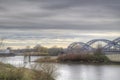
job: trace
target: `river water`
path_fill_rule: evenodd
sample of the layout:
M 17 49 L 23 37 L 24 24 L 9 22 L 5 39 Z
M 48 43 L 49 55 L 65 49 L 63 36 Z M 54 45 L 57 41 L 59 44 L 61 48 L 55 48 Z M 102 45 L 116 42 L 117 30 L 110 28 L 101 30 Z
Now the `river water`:
M 72 64 L 74 63 L 64 64 L 60 64 L 56 63 L 58 64 L 54 64 L 58 66 L 58 71 L 57 71 L 59 75 L 56 78 L 56 80 L 120 80 L 120 65 L 93 65 L 87 64 L 89 65 L 85 64 L 74 64 L 76 63 Z M 9 63 L 17 67 L 21 67 L 24 66 L 24 61 L 23 63 L 24 57 L 22 56 L 16 56 L 14 57 L 0 57 L 0 61 L 4 62 L 5 63 Z M 39 58 L 41 57 L 37 57 L 33 56 L 34 57 L 31 57 L 32 62 L 33 61 L 38 58 Z M 25 66 L 29 68 L 30 66 L 30 64 L 26 64 Z M 34 65 L 34 62 L 30 63 L 33 65 Z

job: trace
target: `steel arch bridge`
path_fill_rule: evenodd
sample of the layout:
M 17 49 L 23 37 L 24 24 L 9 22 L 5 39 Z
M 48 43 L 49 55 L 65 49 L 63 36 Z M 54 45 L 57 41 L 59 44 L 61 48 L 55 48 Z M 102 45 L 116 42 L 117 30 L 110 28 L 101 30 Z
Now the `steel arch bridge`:
M 93 48 L 85 43 L 81 42 L 75 42 L 73 43 L 68 46 L 68 50 L 75 49 L 76 47 L 79 48 L 82 50 L 89 50 L 93 49 Z M 78 46 L 79 46 L 80 47 L 78 47 Z
M 113 40 L 113 41 L 105 39 L 95 39 L 91 40 L 86 43 L 80 42 L 74 42 L 69 45 L 67 49 L 70 50 L 76 49 L 76 48 L 82 51 L 92 51 L 96 49 L 97 48 L 92 47 L 92 44 L 93 46 L 96 42 L 100 42 L 98 41 L 106 43 L 105 45 L 101 47 L 102 51 L 107 52 L 119 52 L 120 54 L 120 37 L 117 38 Z

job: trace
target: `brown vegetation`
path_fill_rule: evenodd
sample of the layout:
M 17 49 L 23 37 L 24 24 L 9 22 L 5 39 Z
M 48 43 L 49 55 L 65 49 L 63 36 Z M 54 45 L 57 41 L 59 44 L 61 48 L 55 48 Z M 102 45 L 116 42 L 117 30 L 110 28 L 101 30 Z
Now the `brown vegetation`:
M 58 60 L 61 62 L 79 62 L 92 63 L 102 63 L 110 61 L 109 60 L 106 56 L 102 55 L 97 56 L 99 55 L 89 54 L 69 54 L 65 55 L 62 55 L 58 57 Z
M 58 62 L 57 57 L 53 57 L 48 56 L 41 58 L 40 58 L 34 61 L 37 62 Z
M 29 69 L 22 67 L 24 68 L 17 68 L 12 66 L 8 64 L 6 64 L 0 63 L 0 80 L 55 80 L 53 78 L 55 74 L 55 68 L 56 70 L 55 66 L 49 65 L 42 65 L 42 63 L 40 67 L 39 65 L 39 69 L 36 70 L 36 67 L 31 68 L 33 69 Z

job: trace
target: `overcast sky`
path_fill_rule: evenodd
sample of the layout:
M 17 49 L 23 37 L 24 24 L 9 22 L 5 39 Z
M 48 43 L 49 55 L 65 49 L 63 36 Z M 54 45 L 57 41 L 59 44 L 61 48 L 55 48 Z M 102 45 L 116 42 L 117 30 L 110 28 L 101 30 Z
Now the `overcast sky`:
M 68 46 L 71 42 L 78 41 L 82 41 L 86 42 L 91 39 L 98 38 L 104 38 L 111 39 L 111 40 L 120 36 L 120 0 L 0 0 L 0 37 L 2 37 L 6 38 L 6 42 L 9 46 L 16 47 L 16 48 L 25 46 L 29 45 L 32 46 L 36 44 L 41 44 L 45 46 L 53 46 L 55 45 L 64 47 Z

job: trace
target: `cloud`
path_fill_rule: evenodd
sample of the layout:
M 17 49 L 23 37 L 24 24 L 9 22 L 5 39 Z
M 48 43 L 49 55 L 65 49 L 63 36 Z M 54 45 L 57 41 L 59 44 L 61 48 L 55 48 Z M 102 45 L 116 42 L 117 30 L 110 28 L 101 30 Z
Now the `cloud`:
M 32 47 L 38 44 L 41 44 L 42 46 L 51 47 L 56 45 L 57 46 L 62 47 L 66 47 L 73 42 L 87 42 L 93 39 L 104 39 L 113 40 L 118 37 L 120 36 L 120 32 L 118 31 L 108 31 L 108 33 L 105 29 L 105 31 L 101 30 L 103 31 L 96 30 L 98 31 L 94 30 L 90 31 L 91 30 L 42 30 L 25 31 L 27 30 L 23 31 L 16 31 L 18 30 L 14 31 L 14 29 L 12 33 L 12 31 L 6 31 L 0 32 L 0 34 L 3 34 L 1 35 L 0 36 L 0 37 L 4 37 L 5 39 L 5 41 L 3 41 L 7 44 L 4 46 L 10 46 L 14 48 L 24 48 L 26 46 L 30 46 Z
M 77 41 L 86 42 L 92 39 L 97 38 L 107 38 L 111 40 L 120 36 L 119 29 L 120 31 L 120 0 L 0 0 L 0 38 L 2 37 L 6 39 L 6 44 L 7 42 L 8 46 L 20 47 L 24 46 L 28 46 L 28 43 L 32 46 L 36 44 L 40 44 L 50 46 L 58 45 L 61 46 L 66 46 L 73 42 Z
M 73 29 L 82 29 L 89 30 L 87 29 L 104 30 L 102 29 L 111 30 L 116 30 L 120 29 L 119 27 L 120 23 L 120 1 L 118 0 L 0 0 L 0 29 L 17 29 L 21 30 L 28 29 L 32 30 L 35 29 Z

